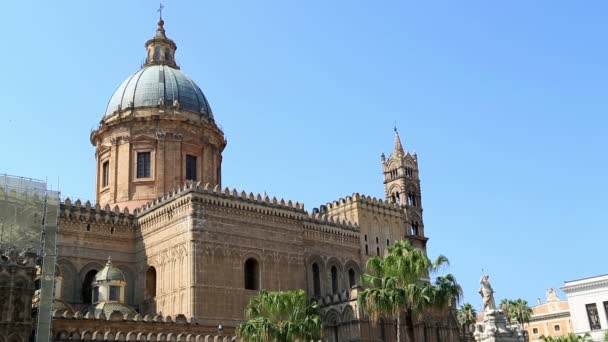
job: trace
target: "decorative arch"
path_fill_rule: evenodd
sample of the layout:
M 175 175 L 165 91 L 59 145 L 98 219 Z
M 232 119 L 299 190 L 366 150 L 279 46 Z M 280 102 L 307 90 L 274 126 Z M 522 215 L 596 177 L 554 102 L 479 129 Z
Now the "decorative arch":
M 351 306 L 346 306 L 343 311 L 342 316 L 342 322 L 345 323 L 355 320 L 354 312 Z
M 341 324 L 341 320 L 339 312 L 333 309 L 326 314 L 324 323 L 326 332 L 325 336 L 329 337 L 329 341 L 336 342 L 340 341 L 339 327 Z
M 59 258 L 57 261 L 57 265 L 60 267 L 63 280 L 62 283 L 62 289 L 61 291 L 62 299 L 69 303 L 80 302 L 80 292 L 75 290 L 79 287 L 79 278 L 77 269 L 71 261 L 65 258 Z
M 78 283 L 77 294 L 74 296 L 79 296 L 78 301 L 86 304 L 91 302 L 92 292 L 91 284 L 96 273 L 102 269 L 103 265 L 97 262 L 91 262 L 82 267 L 79 273 L 78 278 Z M 85 299 L 89 301 L 85 302 Z
M 350 260 L 346 262 L 345 267 L 345 274 L 347 278 L 349 289 L 360 284 L 360 275 L 361 273 L 360 268 L 356 262 L 352 260 Z
M 338 259 L 332 256 L 327 262 L 326 267 L 328 271 L 326 276 L 327 282 L 330 286 L 331 292 L 333 294 L 338 293 L 344 288 L 343 283 L 343 279 L 344 279 L 343 275 L 344 269 L 342 265 Z
M 323 283 L 322 279 L 325 272 L 325 263 L 323 259 L 318 255 L 312 255 L 307 258 L 305 265 L 307 270 L 308 288 L 308 293 L 314 297 L 319 298 L 323 296 L 324 291 Z

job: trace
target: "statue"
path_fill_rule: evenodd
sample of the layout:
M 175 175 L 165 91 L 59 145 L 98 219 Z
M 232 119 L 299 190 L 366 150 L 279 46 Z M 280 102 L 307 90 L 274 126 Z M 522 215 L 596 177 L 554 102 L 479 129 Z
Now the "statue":
M 477 329 L 474 334 L 474 337 L 477 342 L 524 342 L 523 333 L 517 329 L 514 329 L 508 326 L 504 312 L 497 308 L 494 296 L 494 291 L 488 280 L 489 276 L 484 274 L 480 280 L 481 286 L 479 292 L 482 298 L 484 315 L 483 323 L 477 324 Z
M 488 311 L 497 309 L 495 301 L 493 294 L 494 292 L 488 280 L 490 275 L 484 275 L 480 280 L 481 286 L 479 292 L 481 294 L 483 302 L 484 312 L 488 312 Z

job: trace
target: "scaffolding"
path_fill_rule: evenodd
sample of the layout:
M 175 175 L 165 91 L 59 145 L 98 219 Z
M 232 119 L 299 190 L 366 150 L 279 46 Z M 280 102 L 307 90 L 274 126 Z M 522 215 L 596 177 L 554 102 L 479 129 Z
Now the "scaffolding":
M 41 261 L 40 294 L 36 326 L 36 341 L 43 342 L 50 341 L 52 309 L 54 294 L 56 251 L 56 237 L 58 226 L 58 219 L 60 200 L 60 192 L 48 190 L 46 182 L 29 178 L 0 174 L 0 251 L 6 252 L 15 250 L 37 254 Z

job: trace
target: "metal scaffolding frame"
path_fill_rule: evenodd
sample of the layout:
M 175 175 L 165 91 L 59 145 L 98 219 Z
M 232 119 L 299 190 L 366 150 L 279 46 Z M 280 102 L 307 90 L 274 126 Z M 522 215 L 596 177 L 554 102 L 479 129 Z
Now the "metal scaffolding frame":
M 40 297 L 36 326 L 36 342 L 46 342 L 50 341 L 52 310 L 54 295 L 56 252 L 56 236 L 58 228 L 58 219 L 60 203 L 60 192 L 48 190 L 46 182 L 34 179 L 4 174 L 0 174 L 0 251 L 18 250 L 32 252 L 39 256 L 41 260 Z

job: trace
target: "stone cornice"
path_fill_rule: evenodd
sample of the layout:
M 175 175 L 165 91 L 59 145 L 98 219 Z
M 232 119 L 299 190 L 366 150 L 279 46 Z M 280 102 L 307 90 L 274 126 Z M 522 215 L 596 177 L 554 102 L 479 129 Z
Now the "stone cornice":
M 582 291 L 598 289 L 603 288 L 608 288 L 608 279 L 605 278 L 600 280 L 591 280 L 587 282 L 575 283 L 570 285 L 567 283 L 560 289 L 568 294 L 571 294 Z
M 570 311 L 566 310 L 564 311 L 552 313 L 534 315 L 530 318 L 530 322 L 535 322 L 554 319 L 571 317 L 570 316 Z

